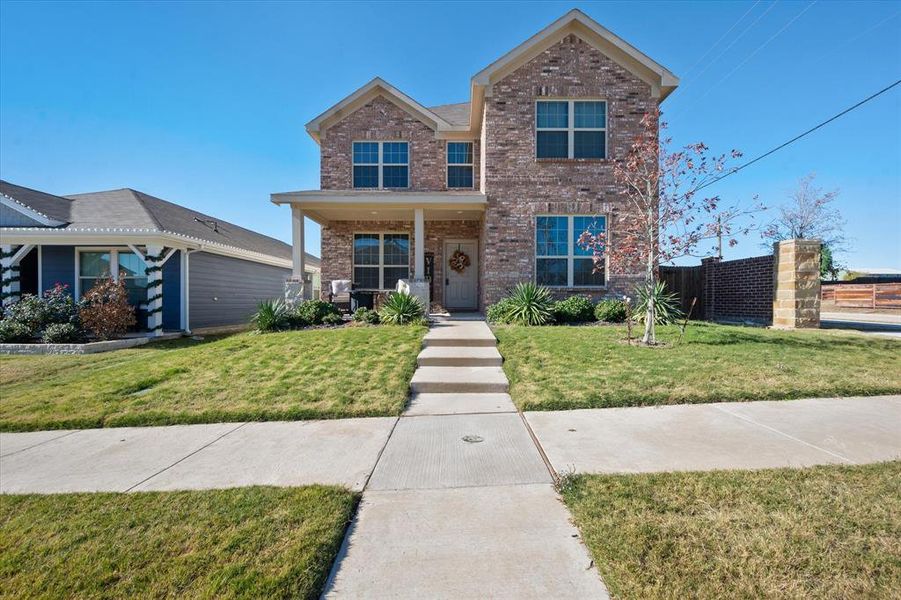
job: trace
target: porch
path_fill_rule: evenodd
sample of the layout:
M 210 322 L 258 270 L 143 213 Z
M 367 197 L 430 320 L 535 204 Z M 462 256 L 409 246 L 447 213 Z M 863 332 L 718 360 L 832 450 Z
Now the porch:
M 398 280 L 405 280 L 427 290 L 431 302 L 451 310 L 473 310 L 481 307 L 483 217 L 487 203 L 486 195 L 476 192 L 304 191 L 271 195 L 275 204 L 290 204 L 292 211 L 293 273 L 303 273 L 303 252 L 305 236 L 304 218 L 308 218 L 321 226 L 321 293 L 323 298 L 328 296 L 332 281 L 349 280 L 354 291 L 385 293 L 396 289 Z

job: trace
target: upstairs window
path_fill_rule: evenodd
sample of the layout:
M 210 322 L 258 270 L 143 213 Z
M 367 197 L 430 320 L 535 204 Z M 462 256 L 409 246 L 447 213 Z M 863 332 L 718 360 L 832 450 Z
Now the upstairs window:
M 595 272 L 593 250 L 584 248 L 577 242 L 582 234 L 587 231 L 594 235 L 605 231 L 606 221 L 604 216 L 571 215 L 573 216 L 538 216 L 536 222 L 536 282 L 541 285 L 564 288 L 601 287 L 605 285 L 605 272 Z
M 536 158 L 584 158 L 601 159 L 606 158 L 606 101 L 541 100 L 536 102 Z
M 473 142 L 447 142 L 447 188 L 472 188 L 474 180 L 473 173 Z
M 353 142 L 353 188 L 358 189 L 381 189 L 404 188 L 409 187 L 409 151 L 407 142 Z

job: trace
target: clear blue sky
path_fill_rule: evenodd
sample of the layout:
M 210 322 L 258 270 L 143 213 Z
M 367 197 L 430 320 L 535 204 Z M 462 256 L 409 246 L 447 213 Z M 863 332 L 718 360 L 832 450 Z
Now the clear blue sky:
M 711 3 L 409 3 L 405 4 L 197 3 L 0 3 L 0 177 L 57 194 L 132 187 L 290 241 L 289 210 L 268 203 L 270 192 L 318 188 L 318 148 L 302 129 L 305 122 L 378 74 L 425 105 L 468 101 L 470 76 L 575 6 L 682 77 L 682 85 L 664 104 L 677 143 L 703 140 L 715 150 L 741 149 L 752 158 L 901 77 L 901 7 L 898 3 L 749 1 Z M 778 154 L 717 185 L 715 189 L 728 199 L 748 199 L 755 193 L 767 204 L 779 204 L 801 176 L 814 171 L 821 186 L 841 189 L 840 202 L 854 250 L 843 258 L 854 267 L 901 267 L 901 86 Z M 760 254 L 758 235 L 729 251 L 727 258 Z M 307 250 L 319 254 L 319 234 L 310 223 Z M 708 51 L 749 8 L 751 12 L 719 45 Z

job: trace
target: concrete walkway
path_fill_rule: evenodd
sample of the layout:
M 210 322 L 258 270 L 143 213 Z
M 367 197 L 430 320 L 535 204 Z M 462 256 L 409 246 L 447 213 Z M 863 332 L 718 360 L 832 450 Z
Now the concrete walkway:
M 508 384 L 492 332 L 483 321 L 448 320 L 434 325 L 426 336 L 418 367 L 411 382 L 411 405 L 398 422 L 376 466 L 328 582 L 324 596 L 332 598 L 604 598 L 608 595 L 552 484 L 553 478 L 526 426 L 507 393 Z
M 40 493 L 224 488 L 253 485 L 295 486 L 315 483 L 343 485 L 355 490 L 362 490 L 395 423 L 395 417 L 321 421 L 249 423 L 123 428 L 0 434 L 0 493 Z
M 602 409 L 525 413 L 526 418 L 555 470 L 585 473 L 624 473 L 664 471 L 801 467 L 822 464 L 853 464 L 877 462 L 901 458 L 901 396 L 839 398 Z

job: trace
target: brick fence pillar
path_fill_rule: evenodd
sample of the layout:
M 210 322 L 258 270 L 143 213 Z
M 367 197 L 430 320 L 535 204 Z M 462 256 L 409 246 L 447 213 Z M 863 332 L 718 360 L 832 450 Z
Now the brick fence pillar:
M 815 240 L 790 239 L 774 244 L 775 267 L 774 274 L 773 328 L 789 329 L 802 328 L 818 328 L 820 324 L 820 242 Z

